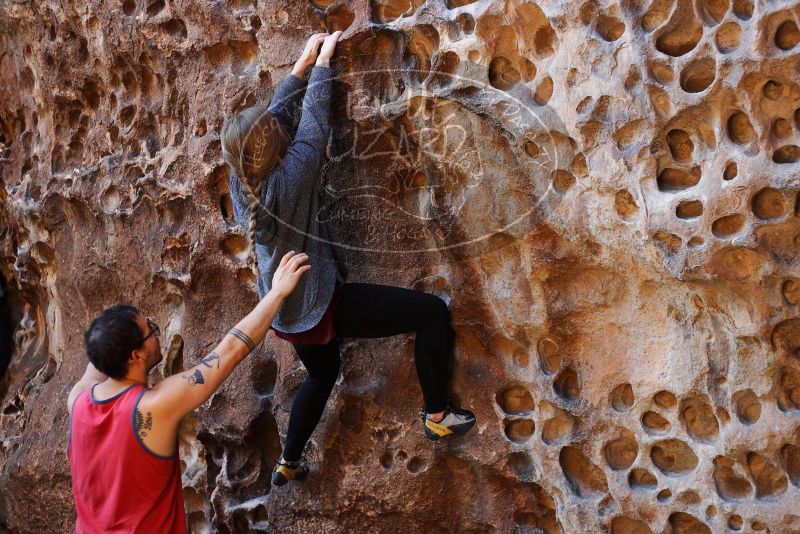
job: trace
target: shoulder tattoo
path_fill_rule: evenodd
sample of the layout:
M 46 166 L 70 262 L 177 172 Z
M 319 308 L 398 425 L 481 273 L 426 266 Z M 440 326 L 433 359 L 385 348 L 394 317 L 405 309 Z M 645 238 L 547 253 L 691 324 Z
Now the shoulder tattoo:
M 142 438 L 146 437 L 152 429 L 152 414 L 148 411 L 145 416 L 137 407 L 135 414 L 135 419 L 134 421 L 136 433 Z

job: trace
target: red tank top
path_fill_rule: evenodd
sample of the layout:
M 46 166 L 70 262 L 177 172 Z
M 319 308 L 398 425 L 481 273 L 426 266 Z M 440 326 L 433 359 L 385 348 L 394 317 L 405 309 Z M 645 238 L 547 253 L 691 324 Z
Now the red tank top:
M 338 281 L 335 286 L 332 298 L 326 311 L 319 323 L 309 330 L 297 333 L 285 333 L 271 327 L 277 337 L 288 341 L 295 344 L 325 344 L 335 337 L 336 334 L 333 322 L 333 317 L 340 294 L 340 286 Z
M 78 534 L 109 533 L 186 533 L 186 527 L 178 450 L 170 457 L 157 455 L 146 448 L 134 429 L 134 410 L 147 387 L 135 383 L 112 398 L 96 401 L 93 395 L 94 386 L 82 392 L 74 401 L 67 445 L 77 517 L 75 529 Z

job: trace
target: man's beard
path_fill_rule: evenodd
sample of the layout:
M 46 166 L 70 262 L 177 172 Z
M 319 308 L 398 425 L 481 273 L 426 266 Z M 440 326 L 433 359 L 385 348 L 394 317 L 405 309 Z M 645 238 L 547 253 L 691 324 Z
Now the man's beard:
M 163 359 L 163 355 L 160 350 L 159 351 L 154 357 L 147 369 L 147 373 L 149 374 L 149 372 L 159 364 Z

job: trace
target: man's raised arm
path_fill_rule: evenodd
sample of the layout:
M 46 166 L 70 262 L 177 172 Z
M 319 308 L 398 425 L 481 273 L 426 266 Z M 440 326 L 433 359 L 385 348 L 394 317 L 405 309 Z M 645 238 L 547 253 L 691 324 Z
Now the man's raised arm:
M 301 275 L 309 269 L 311 265 L 300 265 L 309 258 L 305 253 L 296 254 L 290 250 L 282 259 L 273 279 L 272 288 L 251 312 L 225 334 L 220 343 L 195 366 L 181 373 L 167 378 L 148 391 L 149 403 L 159 414 L 159 418 L 176 422 L 208 400 L 234 369 L 264 338 L 274 317 L 283 301 L 295 287 Z

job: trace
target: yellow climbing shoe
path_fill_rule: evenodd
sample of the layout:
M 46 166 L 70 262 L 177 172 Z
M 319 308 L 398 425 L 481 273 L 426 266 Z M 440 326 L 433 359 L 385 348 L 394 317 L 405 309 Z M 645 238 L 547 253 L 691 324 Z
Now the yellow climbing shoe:
M 431 440 L 438 440 L 453 435 L 462 435 L 471 429 L 474 425 L 476 421 L 474 413 L 469 410 L 454 407 L 448 404 L 440 421 L 436 422 L 429 418 L 424 409 L 419 410 L 424 427 L 425 435 Z
M 272 475 L 272 485 L 277 486 L 283 486 L 290 480 L 301 480 L 308 474 L 309 470 L 305 464 L 301 464 L 300 461 L 288 462 L 281 457 L 276 465 Z

